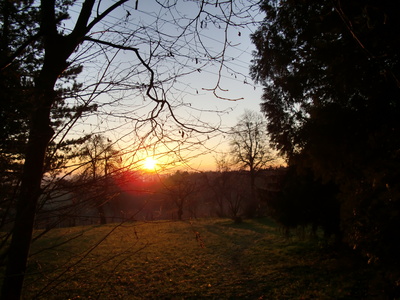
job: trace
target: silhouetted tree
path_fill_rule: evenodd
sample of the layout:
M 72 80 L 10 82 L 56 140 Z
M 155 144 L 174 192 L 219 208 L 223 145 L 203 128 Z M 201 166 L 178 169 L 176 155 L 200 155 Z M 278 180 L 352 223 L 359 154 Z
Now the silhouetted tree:
M 268 199 L 268 209 L 269 215 L 288 230 L 292 228 L 311 226 L 314 236 L 319 227 L 324 231 L 325 237 L 329 237 L 335 235 L 339 242 L 341 237 L 340 224 L 340 210 L 338 196 L 338 189 L 336 185 L 332 183 L 324 183 L 314 178 L 311 173 L 303 170 L 299 173 L 295 166 L 289 168 L 280 185 L 280 191 L 274 194 L 274 196 Z
M 178 220 L 182 220 L 183 215 L 185 206 L 187 206 L 198 190 L 198 184 L 193 175 L 185 171 L 176 171 L 175 173 L 167 177 L 163 184 L 164 188 L 164 192 L 167 196 L 176 206 L 177 210 L 177 214 Z
M 247 211 L 247 215 L 251 217 L 255 215 L 258 207 L 258 200 L 256 199 L 255 186 L 255 182 L 258 171 L 269 164 L 276 159 L 272 153 L 269 144 L 269 140 L 266 131 L 266 124 L 261 114 L 250 111 L 246 111 L 239 119 L 238 123 L 232 128 L 231 132 L 230 153 L 234 163 L 239 165 L 240 167 L 249 171 L 251 196 L 250 197 L 250 203 L 248 203 Z
M 36 72 L 31 74 L 33 87 L 30 99 L 34 104 L 28 118 L 29 132 L 19 196 L 16 207 L 16 214 L 11 243 L 9 249 L 5 278 L 3 283 L 2 298 L 7 299 L 19 299 L 20 297 L 32 233 L 36 208 L 41 191 L 41 184 L 45 163 L 45 155 L 47 146 L 54 134 L 54 130 L 51 125 L 51 108 L 55 105 L 57 98 L 55 90 L 55 85 L 61 74 L 67 70 L 70 65 L 68 59 L 75 50 L 77 46 L 83 42 L 86 35 L 93 27 L 113 10 L 126 1 L 120 1 L 116 3 L 103 13 L 89 21 L 94 1 L 85 1 L 75 27 L 72 32 L 65 35 L 57 29 L 61 22 L 69 16 L 65 13 L 69 3 L 61 3 L 53 1 L 42 1 L 39 9 L 31 2 L 23 3 L 16 2 L 12 5 L 17 11 L 27 9 L 39 18 L 31 20 L 29 30 L 26 36 L 22 36 L 27 28 L 21 29 L 16 45 L 11 46 L 7 55 L 2 57 L 1 66 L 2 70 L 8 67 L 14 62 L 21 58 L 22 54 L 30 54 L 34 57 L 43 55 L 38 66 L 36 66 Z M 3 32 L 10 29 L 12 25 L 3 22 Z M 35 48 L 41 50 L 35 53 Z M 20 20 L 15 18 L 16 24 Z
M 22 33 L 33 32 L 39 21 L 39 12 L 38 7 L 32 6 L 30 1 L 13 3 L 3 0 L 0 4 L 0 18 L 1 22 L 0 39 L 0 64 L 10 63 L 0 70 L 0 126 L 2 130 L 0 136 L 0 170 L 2 179 L 0 197 L 3 219 L 1 223 L 10 222 L 15 214 L 15 203 L 23 170 L 23 166 L 28 140 L 31 115 L 35 108 L 33 97 L 35 87 L 34 78 L 37 74 L 37 70 L 43 62 L 43 49 L 39 47 L 35 52 L 27 49 L 22 53 L 20 58 L 10 62 L 10 57 L 19 45 L 25 42 L 26 37 Z M 75 79 L 82 69 L 79 67 L 70 69 L 59 76 L 59 80 L 69 84 L 69 86 L 55 87 L 55 100 L 50 110 L 51 118 L 51 127 L 57 131 L 70 121 L 72 116 L 78 110 L 89 111 L 94 108 L 84 107 L 78 105 L 68 106 L 65 99 L 78 89 Z M 69 151 L 72 146 L 81 143 L 85 139 L 80 138 L 61 141 L 50 140 L 47 150 L 43 168 L 48 177 L 56 175 L 70 157 Z
M 226 215 L 225 211 L 226 201 L 225 197 L 227 193 L 231 187 L 229 180 L 232 174 L 231 171 L 231 164 L 229 161 L 229 155 L 222 155 L 218 157 L 215 157 L 215 161 L 217 166 L 217 172 L 208 173 L 206 177 L 207 181 L 207 188 L 211 191 L 213 202 L 216 202 L 217 206 L 217 210 L 216 213 L 218 217 L 225 217 Z
M 241 172 L 231 172 L 228 180 L 229 182 L 229 189 L 225 191 L 225 195 L 224 197 L 227 204 L 228 209 L 228 213 L 231 219 L 236 223 L 241 223 L 244 214 L 249 215 L 249 208 L 248 204 L 251 199 L 249 199 L 249 194 L 251 197 L 251 192 L 249 188 L 248 184 L 245 179 L 248 175 Z
M 97 210 L 100 220 L 100 224 L 106 224 L 107 220 L 105 214 L 104 206 L 110 201 L 112 177 L 119 168 L 118 163 L 120 156 L 118 152 L 113 147 L 111 140 L 101 135 L 95 135 L 88 140 L 83 146 L 81 154 L 81 159 L 85 165 L 83 168 L 83 172 L 79 177 L 80 185 L 84 180 L 85 184 L 85 188 L 81 186 L 80 190 L 85 190 L 83 198 L 89 198 Z
M 267 16 L 252 38 L 257 48 L 251 70 L 253 78 L 264 86 L 262 109 L 268 121 L 267 128 L 273 144 L 289 159 L 289 163 L 311 169 L 315 177 L 325 182 L 332 181 L 339 185 L 341 192 L 341 224 L 347 241 L 352 247 L 360 249 L 373 261 L 399 263 L 398 255 L 393 254 L 400 249 L 395 237 L 399 236 L 400 195 L 399 191 L 400 143 L 400 90 L 399 85 L 400 71 L 400 3 L 395 1 L 305 1 L 282 0 L 278 1 L 262 1 L 261 8 Z

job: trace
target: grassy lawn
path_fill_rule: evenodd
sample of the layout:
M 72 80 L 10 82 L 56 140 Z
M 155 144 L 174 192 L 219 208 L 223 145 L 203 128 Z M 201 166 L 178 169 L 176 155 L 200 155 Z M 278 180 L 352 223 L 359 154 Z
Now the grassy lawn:
M 103 226 L 77 227 L 53 230 L 33 244 L 28 273 L 25 284 L 24 293 L 25 299 L 206 299 L 374 299 L 372 295 L 368 296 L 372 271 L 349 259 L 339 259 L 322 241 L 296 238 L 286 238 L 269 219 L 246 220 L 241 224 L 233 224 L 232 220 L 213 219 L 182 222 L 173 222 L 163 221 L 146 223 L 142 222 L 128 223 L 118 226 L 112 224 Z

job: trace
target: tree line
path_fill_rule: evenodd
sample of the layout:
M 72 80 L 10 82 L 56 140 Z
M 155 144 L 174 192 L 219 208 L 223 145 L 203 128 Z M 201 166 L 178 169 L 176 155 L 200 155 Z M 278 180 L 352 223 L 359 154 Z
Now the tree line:
M 37 214 L 35 228 L 49 230 L 53 228 L 124 222 L 164 220 L 184 220 L 202 218 L 229 218 L 240 224 L 244 218 L 266 216 L 269 212 L 269 202 L 260 196 L 260 190 L 266 190 L 277 191 L 286 169 L 282 167 L 259 170 L 256 180 L 256 200 L 252 199 L 250 172 L 242 170 L 193 172 L 177 171 L 170 174 L 162 174 L 148 173 L 141 171 L 127 171 L 112 175 L 107 180 L 85 181 L 77 177 L 70 180 L 63 180 L 58 187 L 53 189 L 50 194 L 42 195 L 46 199 Z

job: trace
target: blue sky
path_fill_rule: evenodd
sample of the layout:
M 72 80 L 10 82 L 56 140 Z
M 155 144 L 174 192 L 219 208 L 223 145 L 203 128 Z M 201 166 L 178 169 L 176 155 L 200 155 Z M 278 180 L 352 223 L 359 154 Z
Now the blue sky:
M 254 48 L 250 40 L 250 35 L 257 27 L 253 25 L 223 27 L 223 23 L 216 24 L 211 17 L 230 13 L 227 6 L 206 6 L 208 14 L 201 14 L 197 26 L 197 32 L 181 30 L 186 26 L 196 26 L 190 21 L 199 13 L 199 1 L 178 1 L 176 6 L 171 9 L 163 9 L 153 0 L 140 0 L 135 10 L 136 1 L 131 1 L 116 11 L 90 33 L 92 37 L 122 43 L 137 48 L 143 58 L 155 71 L 155 80 L 162 80 L 162 89 L 157 90 L 157 97 L 164 96 L 172 104 L 177 119 L 200 131 L 207 131 L 207 126 L 220 128 L 225 131 L 236 124 L 238 118 L 246 109 L 259 111 L 262 88 L 254 85 L 248 74 Z M 145 118 L 155 105 L 134 87 L 124 91 L 109 89 L 111 91 L 91 100 L 103 104 L 96 115 L 83 119 L 71 133 L 77 135 L 90 132 L 105 134 L 113 140 L 120 141 L 125 149 L 143 147 L 137 140 L 143 137 L 133 136 L 139 132 L 141 136 L 146 136 L 148 127 L 137 124 L 137 119 Z M 146 69 L 139 66 L 137 58 L 128 50 L 105 55 L 102 47 L 86 49 L 84 44 L 79 57 L 84 63 L 84 72 L 80 79 L 87 84 L 99 80 L 103 82 L 116 82 L 122 78 L 131 87 L 148 84 L 149 75 Z M 184 128 L 180 128 L 166 112 L 159 117 L 161 122 L 170 128 L 169 135 L 185 131 L 186 136 L 193 135 L 187 141 L 197 147 L 184 146 L 180 147 L 176 137 L 169 138 L 171 152 L 176 151 L 195 169 L 213 168 L 215 154 L 210 150 L 227 151 L 226 135 L 215 132 L 201 135 Z M 71 9 L 72 19 L 64 25 L 68 28 L 73 23 L 79 8 L 79 4 Z M 156 147 L 149 146 L 144 156 L 156 153 Z M 96 55 L 84 61 L 86 54 L 97 50 Z M 235 5 L 241 5 L 247 1 L 234 1 Z M 113 1 L 102 1 L 104 7 Z M 232 22 L 241 22 L 244 20 L 232 18 Z M 224 51 L 223 64 L 221 68 L 222 56 L 218 56 Z M 153 145 L 151 140 L 148 136 L 148 145 Z M 109 72 L 102 77 L 105 68 Z M 256 15 L 258 11 L 252 11 L 251 15 Z M 256 19 L 260 20 L 263 16 L 258 15 Z M 166 55 L 172 45 L 170 55 Z M 180 158 L 175 155 L 172 161 Z

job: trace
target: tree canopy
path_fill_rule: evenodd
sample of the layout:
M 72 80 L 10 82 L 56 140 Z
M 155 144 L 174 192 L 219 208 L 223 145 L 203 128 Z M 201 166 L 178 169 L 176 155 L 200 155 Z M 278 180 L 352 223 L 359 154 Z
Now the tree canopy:
M 316 1 L 272 0 L 262 2 L 261 8 L 266 14 L 264 21 L 252 38 L 257 49 L 254 54 L 251 70 L 253 78 L 264 85 L 262 109 L 268 121 L 268 131 L 274 146 L 286 156 L 290 164 L 310 168 L 315 176 L 327 181 L 333 180 L 341 188 L 341 225 L 347 241 L 354 247 L 362 250 L 371 260 L 390 261 L 398 260 L 393 253 L 400 250 L 393 242 L 399 235 L 400 197 L 399 191 L 400 141 L 400 23 L 400 3 L 395 1 Z
M 256 172 L 264 167 L 269 163 L 274 160 L 274 157 L 269 146 L 268 139 L 266 132 L 266 124 L 262 114 L 247 110 L 240 117 L 236 125 L 231 130 L 231 139 L 230 143 L 231 149 L 231 155 L 234 162 L 242 168 L 247 169 L 252 173 Z
M 251 192 L 251 202 L 246 210 L 247 216 L 254 216 L 259 206 L 255 191 L 256 188 L 255 181 L 259 171 L 271 164 L 276 158 L 270 148 L 268 137 L 266 133 L 266 126 L 264 118 L 262 115 L 253 111 L 246 110 L 240 117 L 236 125 L 231 129 L 230 144 L 230 153 L 233 163 L 237 164 L 239 167 L 249 171 L 249 175 Z

